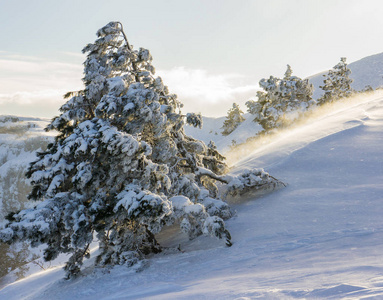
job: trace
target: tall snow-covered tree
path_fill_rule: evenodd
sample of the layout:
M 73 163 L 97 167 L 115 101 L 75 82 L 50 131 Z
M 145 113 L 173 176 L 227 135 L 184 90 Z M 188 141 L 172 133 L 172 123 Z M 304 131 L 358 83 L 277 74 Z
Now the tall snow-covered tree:
M 240 108 L 238 104 L 234 103 L 233 104 L 231 109 L 229 109 L 228 114 L 224 122 L 222 127 L 223 131 L 222 130 L 222 135 L 226 136 L 233 132 L 238 126 L 238 125 L 242 123 L 245 119 L 243 116 L 243 112 Z
M 268 79 L 262 79 L 259 83 L 260 86 L 264 91 L 257 92 L 257 101 L 251 100 L 247 102 L 248 112 L 254 115 L 254 121 L 258 123 L 267 131 L 290 124 L 299 117 L 301 113 L 307 110 L 312 105 L 316 102 L 312 99 L 313 85 L 309 83 L 307 79 L 302 79 L 292 75 L 292 68 L 288 65 L 283 79 L 277 78 L 272 76 Z
M 333 67 L 334 68 L 324 75 L 324 85 L 319 87 L 324 91 L 324 95 L 318 99 L 318 104 L 322 105 L 326 103 L 332 102 L 338 99 L 348 97 L 352 95 L 353 91 L 351 87 L 353 80 L 349 77 L 351 74 L 351 70 L 348 68 L 345 57 L 342 57 L 339 63 Z
M 129 43 L 119 22 L 112 22 L 97 31 L 97 40 L 83 49 L 87 56 L 84 66 L 84 89 L 66 94 L 69 99 L 61 108 L 61 114 L 53 120 L 46 129 L 58 131 L 56 139 L 46 150 L 38 154 L 38 159 L 30 165 L 27 175 L 31 180 L 33 189 L 28 198 L 41 201 L 36 207 L 10 215 L 4 229 L 0 230 L 0 240 L 11 243 L 21 240 L 29 240 L 33 246 L 47 244 L 44 254 L 45 260 L 52 260 L 62 253 L 71 254 L 65 268 L 68 278 L 79 274 L 83 259 L 90 256 L 90 244 L 96 236 L 101 251 L 96 260 L 97 265 L 133 264 L 148 254 L 160 252 L 161 248 L 155 236 L 164 226 L 179 223 L 181 230 L 192 238 L 203 233 L 225 239 L 227 244 L 231 246 L 230 237 L 223 220 L 231 217 L 230 207 L 219 198 L 217 182 L 228 184 L 227 193 L 234 194 L 253 186 L 258 187 L 274 185 L 276 181 L 265 172 L 251 171 L 252 177 L 233 177 L 224 174 L 229 169 L 213 143 L 207 145 L 186 135 L 183 128 L 184 120 L 196 126 L 202 125 L 201 116 L 193 114 L 182 115 L 180 110 L 181 104 L 163 83 L 160 77 L 155 77 L 151 53 L 145 49 L 134 50 Z

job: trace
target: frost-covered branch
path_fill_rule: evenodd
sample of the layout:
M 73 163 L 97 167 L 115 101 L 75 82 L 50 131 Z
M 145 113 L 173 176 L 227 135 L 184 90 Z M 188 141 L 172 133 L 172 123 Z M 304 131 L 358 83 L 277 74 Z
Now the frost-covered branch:
M 199 180 L 202 178 L 200 177 L 206 176 L 210 177 L 210 178 L 221 182 L 227 184 L 230 182 L 230 177 L 226 176 L 220 176 L 216 174 L 210 170 L 199 166 L 195 174 L 197 179 Z
M 286 186 L 284 183 L 271 176 L 261 168 L 257 168 L 252 170 L 247 170 L 237 176 L 233 177 L 227 185 L 225 193 L 225 198 L 227 195 L 234 196 L 243 195 L 249 192 L 260 190 L 266 190 L 270 188 L 275 188 L 281 185 Z

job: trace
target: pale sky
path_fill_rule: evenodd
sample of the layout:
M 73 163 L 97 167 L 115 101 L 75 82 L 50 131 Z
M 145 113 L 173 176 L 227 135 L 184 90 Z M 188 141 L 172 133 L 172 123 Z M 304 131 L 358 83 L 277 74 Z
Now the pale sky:
M 347 57 L 349 63 L 370 55 L 383 52 L 383 1 L 379 0 L 179 0 L 148 0 L 144 1 L 116 0 L 0 0 L 0 114 L 26 115 L 52 117 L 58 114 L 57 110 L 64 102 L 61 96 L 67 92 L 82 89 L 82 63 L 84 59 L 80 51 L 86 44 L 95 40 L 97 30 L 110 21 L 122 21 L 129 41 L 136 48 L 143 47 L 150 50 L 154 59 L 153 64 L 171 92 L 176 93 L 184 104 L 184 112 L 199 112 L 207 116 L 225 116 L 233 102 L 239 103 L 245 112 L 245 101 L 255 98 L 259 80 L 271 76 L 282 77 L 289 63 L 295 75 L 303 78 L 331 68 L 343 57 Z

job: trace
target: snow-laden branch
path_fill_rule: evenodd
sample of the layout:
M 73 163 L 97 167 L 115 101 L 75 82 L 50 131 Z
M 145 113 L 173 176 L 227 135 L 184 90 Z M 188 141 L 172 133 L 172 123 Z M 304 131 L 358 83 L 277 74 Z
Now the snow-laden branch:
M 210 170 L 202 167 L 198 167 L 196 172 L 195 174 L 197 179 L 200 180 L 202 176 L 207 176 L 211 178 L 221 182 L 227 184 L 231 181 L 231 176 L 223 175 L 225 176 L 218 175 L 216 174 Z

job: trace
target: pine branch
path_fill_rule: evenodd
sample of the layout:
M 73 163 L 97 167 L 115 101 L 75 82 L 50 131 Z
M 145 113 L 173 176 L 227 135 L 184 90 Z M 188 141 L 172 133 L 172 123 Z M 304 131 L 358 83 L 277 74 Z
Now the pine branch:
M 197 178 L 199 179 L 203 176 L 207 176 L 211 178 L 226 184 L 230 183 L 228 182 L 230 181 L 226 178 L 225 177 L 227 176 L 220 176 L 211 171 L 207 169 L 202 167 L 198 167 L 196 173 L 195 173 Z
M 125 33 L 123 29 L 123 26 L 121 22 L 117 22 L 120 26 L 121 28 L 121 32 L 125 41 L 127 45 L 128 50 L 132 51 L 132 49 L 129 43 Z

